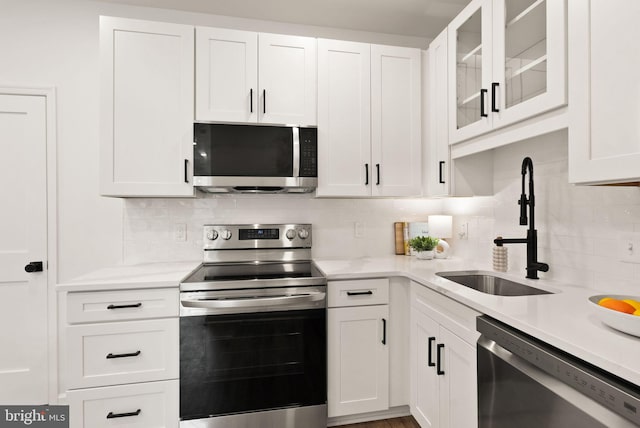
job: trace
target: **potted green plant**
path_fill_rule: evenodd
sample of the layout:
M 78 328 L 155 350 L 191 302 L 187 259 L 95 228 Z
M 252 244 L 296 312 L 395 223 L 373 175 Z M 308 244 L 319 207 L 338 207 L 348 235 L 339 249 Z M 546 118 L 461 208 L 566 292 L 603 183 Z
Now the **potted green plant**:
M 435 254 L 435 249 L 438 243 L 439 239 L 428 236 L 419 236 L 412 238 L 409 242 L 409 246 L 416 252 L 417 258 L 422 259 L 433 259 Z

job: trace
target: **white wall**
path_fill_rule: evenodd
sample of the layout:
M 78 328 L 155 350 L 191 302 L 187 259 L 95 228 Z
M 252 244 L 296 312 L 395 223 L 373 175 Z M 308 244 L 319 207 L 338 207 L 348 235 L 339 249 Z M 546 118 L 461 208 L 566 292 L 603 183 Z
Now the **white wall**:
M 313 257 L 318 258 L 347 258 L 390 255 L 395 253 L 393 223 L 399 221 L 426 221 L 429 214 L 439 214 L 442 206 L 442 200 L 413 199 L 317 199 L 307 195 L 273 195 L 201 196 L 196 200 L 144 199 L 130 199 L 125 202 L 125 219 L 124 240 L 125 258 L 128 263 L 179 260 L 202 260 L 202 226 L 206 224 L 249 223 L 313 223 Z M 175 242 L 173 231 L 176 224 L 187 224 L 187 241 Z M 354 222 L 361 222 L 364 226 L 364 236 L 358 239 L 354 235 Z
M 637 293 L 640 286 L 640 265 L 621 262 L 620 250 L 625 248 L 619 242 L 620 237 L 632 232 L 640 232 L 640 190 L 636 187 L 609 187 L 575 186 L 568 183 L 567 132 L 563 131 L 511 145 L 494 151 L 494 198 L 460 198 L 446 200 L 443 210 L 455 216 L 454 231 L 458 231 L 462 223 L 469 222 L 469 240 L 454 240 L 457 255 L 490 263 L 494 237 L 499 236 L 513 238 L 525 238 L 527 227 L 519 225 L 519 198 L 521 191 L 521 162 L 526 155 L 534 161 L 534 177 L 536 201 L 536 225 L 539 241 L 539 260 L 550 264 L 550 271 L 539 276 L 599 289 L 605 292 Z M 509 272 L 525 277 L 526 251 L 524 244 L 509 245 Z
M 58 282 L 64 282 L 89 271 L 123 261 L 125 247 L 123 243 L 123 200 L 103 198 L 98 195 L 99 81 L 98 52 L 98 16 L 106 15 L 200 25 L 228 27 L 258 31 L 283 33 L 412 46 L 427 46 L 428 39 L 359 32 L 319 27 L 312 27 L 156 9 L 135 7 L 84 0 L 0 0 L 0 86 L 37 87 L 55 87 L 57 92 L 58 168 L 58 245 Z M 185 202 L 165 201 L 170 206 L 199 205 L 196 201 Z

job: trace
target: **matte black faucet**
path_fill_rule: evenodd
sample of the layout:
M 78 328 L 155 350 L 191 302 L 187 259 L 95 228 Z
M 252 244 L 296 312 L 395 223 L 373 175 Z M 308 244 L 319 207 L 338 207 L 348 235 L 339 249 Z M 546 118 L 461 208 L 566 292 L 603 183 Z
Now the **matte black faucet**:
M 533 279 L 539 279 L 537 271 L 546 272 L 550 269 L 548 264 L 537 261 L 537 231 L 535 228 L 535 202 L 533 172 L 533 163 L 530 157 L 525 157 L 522 163 L 521 176 L 522 174 L 522 192 L 518 203 L 520 206 L 520 225 L 527 225 L 527 204 L 529 207 L 529 226 L 526 239 L 510 239 L 498 238 L 493 241 L 499 246 L 506 244 L 523 243 L 527 245 L 527 273 L 526 278 Z M 529 172 L 529 197 L 527 198 L 525 191 L 525 179 L 527 172 L 527 168 Z

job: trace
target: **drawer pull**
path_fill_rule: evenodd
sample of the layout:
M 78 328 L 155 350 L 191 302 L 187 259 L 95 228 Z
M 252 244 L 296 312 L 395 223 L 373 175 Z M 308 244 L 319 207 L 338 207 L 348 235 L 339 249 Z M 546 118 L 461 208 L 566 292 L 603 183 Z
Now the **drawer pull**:
M 107 306 L 107 309 L 110 310 L 116 309 L 131 308 L 138 308 L 142 306 L 142 303 L 135 303 L 137 304 L 121 305 L 115 305 L 111 304 Z
M 109 353 L 106 357 L 106 359 L 125 358 L 128 357 L 133 357 L 137 356 L 141 354 L 141 352 L 139 349 L 138 351 L 131 353 L 119 354 L 115 354 Z
M 141 409 L 137 409 L 137 410 L 133 412 L 123 413 L 117 413 L 109 412 L 106 418 L 109 419 L 137 416 L 141 413 Z
M 368 295 L 373 295 L 373 291 L 369 290 L 367 291 L 359 291 L 357 292 L 347 291 L 347 296 L 351 296 Z

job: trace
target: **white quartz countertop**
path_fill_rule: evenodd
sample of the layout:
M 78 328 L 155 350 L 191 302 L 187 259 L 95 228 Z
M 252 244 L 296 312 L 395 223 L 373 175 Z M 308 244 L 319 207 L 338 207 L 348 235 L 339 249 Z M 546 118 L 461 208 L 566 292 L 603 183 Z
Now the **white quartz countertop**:
M 436 272 L 479 269 L 484 270 L 486 266 L 475 265 L 471 262 L 453 259 L 419 260 L 414 257 L 400 256 L 346 260 L 314 260 L 329 280 L 399 276 L 407 278 L 447 296 L 482 313 L 490 316 L 639 386 L 640 384 L 640 338 L 616 331 L 601 323 L 588 299 L 591 295 L 606 294 L 598 290 L 546 280 L 527 280 L 523 271 L 521 276 L 510 273 L 498 275 L 538 288 L 550 291 L 556 294 L 528 296 L 496 296 L 483 293 L 436 276 Z
M 60 291 L 82 291 L 111 290 L 131 288 L 153 288 L 178 287 L 180 282 L 192 271 L 202 263 L 198 261 L 190 261 L 187 262 L 153 263 L 133 265 L 125 265 L 106 268 L 95 271 L 66 283 L 60 284 L 56 287 Z

